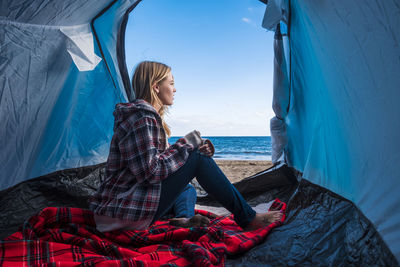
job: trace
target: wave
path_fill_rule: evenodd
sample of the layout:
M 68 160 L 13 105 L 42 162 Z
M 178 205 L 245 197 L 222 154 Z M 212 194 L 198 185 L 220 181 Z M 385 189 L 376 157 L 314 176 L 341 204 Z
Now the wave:
M 265 155 L 214 155 L 213 158 L 217 160 L 264 160 L 271 161 L 271 156 Z
M 234 137 L 205 137 L 212 141 L 216 149 L 215 153 L 214 158 L 219 159 L 244 160 L 271 160 L 272 149 L 271 144 L 271 137 L 242 137 L 236 136 Z M 169 139 L 169 143 L 173 143 L 179 138 L 173 137 Z
M 245 154 L 254 154 L 267 155 L 271 155 L 273 154 L 269 151 L 262 151 L 264 152 L 256 151 L 225 151 L 221 152 L 216 150 L 215 155 L 221 155 L 232 154 L 236 155 Z

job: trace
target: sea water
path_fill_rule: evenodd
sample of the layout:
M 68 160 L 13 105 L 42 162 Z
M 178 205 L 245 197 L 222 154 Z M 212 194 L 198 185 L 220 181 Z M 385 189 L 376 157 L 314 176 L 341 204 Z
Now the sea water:
M 216 136 L 206 136 L 202 138 L 206 138 L 212 141 L 215 147 L 215 153 L 213 158 L 217 160 L 271 160 L 271 136 Z M 172 144 L 181 137 L 169 137 L 169 143 Z

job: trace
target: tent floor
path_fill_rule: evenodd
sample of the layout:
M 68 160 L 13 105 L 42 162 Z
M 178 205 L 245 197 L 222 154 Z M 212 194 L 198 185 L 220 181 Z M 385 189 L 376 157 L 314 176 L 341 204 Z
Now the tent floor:
M 370 221 L 349 201 L 325 189 L 303 179 L 298 183 L 293 171 L 285 165 L 279 165 L 244 179 L 235 185 L 252 206 L 267 203 L 277 198 L 287 203 L 287 217 L 285 223 L 271 232 L 262 244 L 242 255 L 227 260 L 226 266 L 252 266 L 256 265 L 269 266 L 291 266 L 295 265 L 308 266 L 400 266 Z M 16 231 L 25 220 L 47 206 L 63 206 L 88 208 L 88 199 L 98 187 L 104 177 L 104 164 L 60 171 L 26 181 L 8 189 L 0 192 L 0 235 L 1 239 Z M 213 199 L 204 195 L 199 187 L 199 192 L 198 204 L 205 209 L 224 213 Z

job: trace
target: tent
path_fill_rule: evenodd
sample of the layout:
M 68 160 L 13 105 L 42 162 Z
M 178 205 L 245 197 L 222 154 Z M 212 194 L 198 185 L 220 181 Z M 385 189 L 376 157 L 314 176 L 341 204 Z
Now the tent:
M 400 4 L 395 0 L 333 1 L 301 0 L 268 0 L 262 27 L 275 31 L 274 109 L 276 117 L 271 120 L 274 168 L 250 177 L 237 187 L 253 201 L 270 199 L 278 195 L 289 204 L 287 222 L 270 235 L 265 244 L 238 258 L 229 260 L 226 264 L 307 265 L 398 265 L 400 258 L 400 213 L 398 187 L 400 154 L 398 150 L 400 131 L 399 113 L 400 59 Z M 1 175 L 0 184 L 1 238 L 5 237 L 27 218 L 49 204 L 85 207 L 87 198 L 98 186 L 102 178 L 112 132 L 112 112 L 116 103 L 134 99 L 125 63 L 124 34 L 129 14 L 141 0 L 61 1 L 21 1 L 1 0 L 0 5 L 0 109 Z

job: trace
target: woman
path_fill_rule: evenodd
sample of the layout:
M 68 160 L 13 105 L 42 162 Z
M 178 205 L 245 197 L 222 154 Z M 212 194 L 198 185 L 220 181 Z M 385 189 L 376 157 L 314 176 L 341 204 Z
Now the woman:
M 195 177 L 204 189 L 234 215 L 234 219 L 238 225 L 247 230 L 258 229 L 282 218 L 282 214 L 278 211 L 272 211 L 265 213 L 256 213 L 246 202 L 241 195 L 230 182 L 212 159 L 213 150 L 211 142 L 202 140 L 199 131 L 193 131 L 169 146 L 166 139 L 170 134 L 170 129 L 163 119 L 167 107 L 173 104 L 175 90 L 174 81 L 170 67 L 158 62 L 145 61 L 138 65 L 132 79 L 132 86 L 135 92 L 136 98 L 132 103 L 122 103 L 117 105 L 114 114 L 115 119 L 113 136 L 106 168 L 106 179 L 92 199 L 90 206 L 94 213 L 98 230 L 105 232 L 118 229 L 132 229 L 143 230 L 160 218 L 176 203 L 176 199 L 180 197 L 190 181 Z

